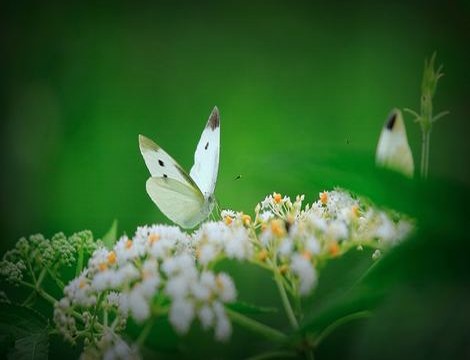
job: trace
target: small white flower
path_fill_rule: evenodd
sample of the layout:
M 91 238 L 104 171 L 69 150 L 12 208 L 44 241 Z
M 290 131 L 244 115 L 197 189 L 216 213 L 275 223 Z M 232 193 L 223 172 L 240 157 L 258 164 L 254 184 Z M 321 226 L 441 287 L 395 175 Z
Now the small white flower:
M 260 214 L 259 217 L 262 222 L 267 222 L 273 218 L 274 218 L 274 214 L 271 211 L 267 210 Z
M 378 249 L 376 249 L 372 255 L 372 258 L 374 261 L 379 259 L 381 255 L 381 251 Z
M 342 240 L 347 238 L 348 236 L 348 228 L 344 222 L 340 220 L 331 221 L 327 229 L 327 234 L 333 239 L 338 240 Z
M 206 265 L 216 258 L 218 252 L 216 248 L 213 244 L 209 243 L 202 245 L 199 250 L 199 262 L 204 265 Z
M 320 244 L 318 240 L 314 235 L 310 235 L 305 241 L 305 246 L 308 251 L 313 254 L 319 254 L 321 250 L 321 248 Z
M 149 305 L 147 301 L 142 293 L 140 284 L 136 284 L 132 290 L 129 295 L 128 301 L 129 309 L 133 317 L 139 322 L 146 320 L 150 315 L 150 309 Z
M 380 220 L 380 224 L 377 229 L 376 232 L 376 236 L 384 240 L 385 241 L 392 241 L 396 236 L 395 228 L 393 223 L 385 213 L 381 212 L 379 215 Z
M 216 278 L 216 281 L 219 297 L 223 302 L 231 302 L 235 300 L 237 295 L 235 286 L 233 281 L 231 277 L 225 273 L 219 273 Z
M 291 255 L 293 250 L 294 246 L 293 240 L 289 237 L 284 237 L 286 238 L 283 238 L 278 250 L 279 255 L 284 256 L 286 257 Z
M 200 321 L 203 328 L 203 329 L 207 330 L 208 329 L 213 325 L 215 316 L 213 311 L 210 306 L 206 304 L 201 307 L 198 311 L 198 317 Z
M 189 292 L 190 286 L 193 279 L 189 279 L 183 276 L 176 276 L 169 279 L 165 287 L 165 293 L 171 298 L 175 300 L 180 299 L 186 297 Z
M 236 217 L 236 212 L 232 210 L 226 209 L 227 210 L 222 210 L 221 213 L 221 218 L 223 219 L 227 217 L 234 218 Z
M 187 333 L 192 322 L 194 318 L 195 314 L 194 304 L 187 300 L 175 300 L 172 304 L 170 308 L 169 315 L 169 320 L 170 322 L 178 333 L 183 334 Z
M 291 264 L 292 270 L 298 277 L 300 281 L 300 287 L 299 292 L 303 295 L 307 295 L 312 289 L 316 284 L 317 279 L 317 275 L 315 270 L 310 262 L 302 256 L 296 253 L 292 258 L 292 262 Z
M 231 324 L 225 312 L 223 305 L 220 302 L 216 301 L 213 304 L 213 308 L 215 315 L 216 320 L 215 329 L 215 338 L 220 341 L 225 341 L 230 337 L 232 330 Z

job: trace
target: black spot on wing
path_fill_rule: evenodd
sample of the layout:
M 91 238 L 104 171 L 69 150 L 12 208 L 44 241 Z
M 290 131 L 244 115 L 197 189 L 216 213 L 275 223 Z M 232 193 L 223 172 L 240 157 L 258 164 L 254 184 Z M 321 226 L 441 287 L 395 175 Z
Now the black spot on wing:
M 205 150 L 207 150 L 209 145 L 209 142 L 207 142 L 205 146 Z
M 390 116 L 388 120 L 387 119 L 386 128 L 389 130 L 393 130 L 394 125 L 396 121 L 396 117 L 397 115 L 395 111 L 390 115 Z
M 159 159 L 158 162 L 160 166 L 164 167 L 164 162 L 163 161 Z
M 163 178 L 167 178 L 169 177 L 165 174 L 163 174 Z
M 214 108 L 211 114 L 207 123 L 206 128 L 209 127 L 213 130 L 219 127 L 220 125 L 220 120 L 219 111 L 217 107 L 214 107 Z

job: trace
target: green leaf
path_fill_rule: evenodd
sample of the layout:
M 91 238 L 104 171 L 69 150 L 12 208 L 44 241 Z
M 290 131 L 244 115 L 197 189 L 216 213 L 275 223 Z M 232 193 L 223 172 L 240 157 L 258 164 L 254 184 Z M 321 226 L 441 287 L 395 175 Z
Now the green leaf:
M 112 249 L 115 244 L 117 240 L 117 233 L 118 223 L 117 219 L 114 219 L 112 224 L 108 231 L 106 233 L 102 238 L 102 240 L 107 249 Z
M 239 301 L 225 305 L 232 310 L 242 314 L 259 314 L 274 313 L 278 312 L 278 309 L 274 307 L 265 307 L 245 302 Z
M 8 359 L 22 360 L 39 359 L 48 359 L 49 342 L 48 335 L 46 331 L 42 331 L 41 333 L 33 334 L 20 338 L 15 341 L 15 345 L 13 349 L 8 353 Z
M 306 316 L 300 325 L 299 333 L 321 334 L 326 329 L 343 318 L 372 309 L 377 303 L 381 297 L 382 292 L 377 290 L 363 285 L 362 280 L 375 264 L 372 259 L 372 255 L 373 249 L 367 248 L 362 250 L 351 249 L 340 257 L 330 260 L 320 271 L 319 284 L 312 296 L 304 301 L 303 308 Z
M 0 337 L 2 340 L 2 346 L 7 347 L 2 349 L 1 354 L 3 356 L 7 355 L 9 359 L 46 359 L 48 355 L 49 340 L 47 331 L 48 327 L 48 322 L 41 314 L 25 306 L 14 304 L 2 304 L 0 308 Z

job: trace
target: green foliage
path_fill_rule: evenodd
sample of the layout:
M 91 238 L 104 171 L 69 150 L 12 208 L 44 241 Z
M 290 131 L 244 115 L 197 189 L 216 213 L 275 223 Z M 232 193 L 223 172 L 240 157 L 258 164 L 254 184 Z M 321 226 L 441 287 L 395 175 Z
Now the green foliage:
M 117 219 L 114 219 L 112 224 L 111 226 L 106 233 L 102 238 L 102 241 L 106 248 L 111 249 L 115 244 L 117 240 L 117 235 L 118 223 Z
M 12 304 L 2 303 L 0 307 L 0 329 L 2 358 L 26 360 L 39 360 L 48 358 L 49 345 L 48 332 L 48 321 L 42 315 L 28 307 Z

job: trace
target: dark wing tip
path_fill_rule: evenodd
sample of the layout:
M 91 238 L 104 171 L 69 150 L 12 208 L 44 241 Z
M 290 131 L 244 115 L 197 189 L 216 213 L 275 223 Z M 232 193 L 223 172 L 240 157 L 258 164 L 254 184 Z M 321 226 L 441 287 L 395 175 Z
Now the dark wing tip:
M 149 150 L 158 150 L 159 148 L 159 146 L 154 142 L 148 138 L 143 135 L 139 134 L 139 145 L 141 152 L 143 152 Z
M 393 128 L 395 124 L 397 116 L 397 110 L 396 112 L 395 108 L 389 116 L 386 122 L 386 128 L 391 131 Z
M 213 130 L 219 127 L 220 125 L 220 117 L 218 108 L 215 106 L 211 113 L 208 121 L 206 127 L 210 127 Z

